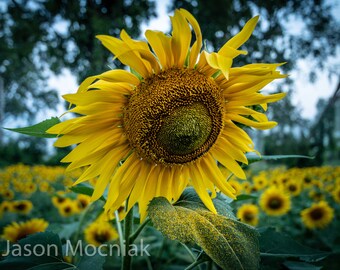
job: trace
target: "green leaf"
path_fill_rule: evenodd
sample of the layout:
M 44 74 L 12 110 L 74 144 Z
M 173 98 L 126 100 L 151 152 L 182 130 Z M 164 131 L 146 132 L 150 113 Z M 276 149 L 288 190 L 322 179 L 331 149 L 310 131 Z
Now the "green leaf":
M 238 195 L 236 201 L 240 201 L 252 199 L 256 199 L 259 197 L 255 196 L 246 194 L 240 194 L 242 195 Z
M 293 270 L 318 270 L 322 269 L 322 267 L 316 266 L 305 262 L 291 261 L 286 261 L 282 264 L 288 268 L 286 269 Z
M 207 209 L 197 194 L 194 188 L 190 187 L 185 189 L 179 199 L 175 204 L 175 205 L 184 207 L 189 208 L 193 210 L 198 209 L 203 209 L 207 210 Z M 230 199 L 229 201 L 229 197 L 224 196 L 220 193 L 213 199 L 213 203 L 219 215 L 222 215 L 228 218 L 235 219 L 236 221 L 236 218 L 229 204 L 229 202 L 231 202 L 234 200 Z
M 46 130 L 59 123 L 60 123 L 60 121 L 58 117 L 53 117 L 51 118 L 43 121 L 35 125 L 27 127 L 19 128 L 4 128 L 4 129 L 15 132 L 27 135 L 44 138 L 54 138 L 58 136 L 54 134 L 50 134 L 46 133 Z
M 66 269 L 67 267 L 61 268 L 59 267 L 65 266 L 66 262 L 63 262 L 62 245 L 59 236 L 51 232 L 43 232 L 30 235 L 25 238 L 20 240 L 16 243 L 12 245 L 9 255 L 5 257 L 4 261 L 0 261 L 0 269 L 22 270 L 27 269 L 40 269 L 38 270 L 47 269 Z M 44 268 L 44 265 L 52 265 L 54 264 L 58 265 L 54 268 Z M 71 266 L 68 263 L 68 268 Z
M 79 269 L 75 266 L 71 264 L 64 262 L 56 262 L 52 263 L 48 263 L 35 266 L 28 269 L 29 270 L 75 270 Z M 81 270 L 80 268 L 79 270 Z
M 70 187 L 69 189 L 74 192 L 78 194 L 82 194 L 90 196 L 92 196 L 92 195 L 94 191 L 93 187 L 87 184 L 81 183 L 75 186 Z M 106 202 L 106 198 L 103 197 L 105 196 L 101 196 L 99 199 L 105 202 Z
M 317 250 L 300 244 L 288 236 L 275 231 L 273 228 L 265 228 L 260 230 L 260 246 L 261 256 L 266 257 L 278 257 L 283 258 L 294 257 L 307 262 L 314 262 L 319 261 L 330 255 L 330 253 L 322 251 Z
M 102 256 L 98 253 L 94 254 L 96 255 L 90 256 L 82 256 L 80 260 L 77 265 L 77 268 L 80 270 L 98 270 L 102 269 L 105 262 L 106 257 L 104 256 Z
M 246 156 L 248 160 L 248 165 L 260 161 L 266 161 L 284 159 L 299 158 L 314 159 L 314 157 L 301 155 L 265 155 L 259 156 L 254 153 L 247 153 Z
M 62 225 L 58 233 L 61 239 L 70 239 L 73 234 L 79 230 L 79 227 L 80 223 L 81 222 L 77 221 L 75 222 L 74 222 L 66 224 L 60 224 Z
M 157 197 L 150 202 L 148 210 L 149 215 L 155 227 L 165 235 L 171 239 L 186 243 L 195 243 L 202 247 L 206 254 L 223 269 L 257 269 L 259 262 L 259 254 L 258 235 L 255 229 L 226 216 L 213 214 L 204 207 L 194 201 L 187 201 L 173 206 L 164 197 Z

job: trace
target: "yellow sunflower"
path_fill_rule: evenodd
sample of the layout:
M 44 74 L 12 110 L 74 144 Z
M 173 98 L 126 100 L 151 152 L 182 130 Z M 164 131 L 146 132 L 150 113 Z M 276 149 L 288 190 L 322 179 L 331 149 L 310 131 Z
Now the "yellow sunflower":
M 333 199 L 338 203 L 340 203 L 340 188 L 338 185 L 337 189 L 336 187 L 332 193 Z
M 21 239 L 24 238 L 29 235 L 32 234 L 45 231 L 48 226 L 48 222 L 43 219 L 39 219 L 35 218 L 36 219 L 32 219 L 25 222 L 12 222 L 12 224 L 8 225 L 4 228 L 2 238 L 3 238 L 12 242 L 16 242 Z
M 252 204 L 244 204 L 238 209 L 237 214 L 237 218 L 241 220 L 241 221 L 250 225 L 255 226 L 258 224 L 259 216 L 258 218 L 259 209 L 256 205 Z
M 254 177 L 253 182 L 253 184 L 256 189 L 257 190 L 261 190 L 265 188 L 268 184 L 268 181 L 265 176 L 261 175 Z
M 90 200 L 91 200 L 90 196 L 82 194 L 79 194 L 77 197 L 78 206 L 79 210 L 83 210 L 84 209 L 90 204 Z
M 54 206 L 57 207 L 58 207 L 64 203 L 66 203 L 64 202 L 68 199 L 67 198 L 62 196 L 56 195 L 58 196 L 53 196 L 51 199 Z
M 12 208 L 14 212 L 21 214 L 27 214 L 32 210 L 33 206 L 32 202 L 28 200 L 22 200 L 20 201 L 14 201 L 12 205 Z
M 304 224 L 307 228 L 314 229 L 319 228 L 323 228 L 330 224 L 333 219 L 334 215 L 334 210 L 328 205 L 326 201 L 321 201 L 317 203 L 314 203 L 310 208 L 304 209 L 301 213 L 301 217 Z
M 289 180 L 285 185 L 285 189 L 290 195 L 295 196 L 299 195 L 301 192 L 301 183 L 297 180 Z
M 241 193 L 243 189 L 241 184 L 236 180 L 230 180 L 229 183 L 235 191 L 235 194 L 236 196 L 241 194 Z
M 114 240 L 118 238 L 118 234 L 114 227 L 108 222 L 102 221 L 100 222 L 95 222 L 91 224 L 84 230 L 85 240 L 90 244 L 92 244 L 96 246 L 99 246 L 107 242 Z
M 14 197 L 14 192 L 11 190 L 9 189 L 5 191 L 1 194 L 5 200 L 12 200 Z
M 234 190 L 225 180 L 217 165 L 216 160 L 241 179 L 245 179 L 245 174 L 239 163 L 248 163 L 245 153 L 254 151 L 252 140 L 239 124 L 261 129 L 273 128 L 277 123 L 268 120 L 264 113 L 268 104 L 284 98 L 284 93 L 264 95 L 258 91 L 274 80 L 285 77 L 277 69 L 281 64 L 258 63 L 232 68 L 233 59 L 246 51 L 238 50 L 249 38 L 257 23 L 258 17 L 251 18 L 237 35 L 232 38 L 217 52 L 201 51 L 202 37 L 198 22 L 187 10 L 179 9 L 171 19 L 173 29 L 171 37 L 159 31 L 147 30 L 145 34 L 147 41 L 134 41 L 123 29 L 119 38 L 102 35 L 96 36 L 122 63 L 130 67 L 132 72 L 124 70 L 112 70 L 87 78 L 80 86 L 77 93 L 65 95 L 64 100 L 76 105 L 71 111 L 82 116 L 67 120 L 49 129 L 48 133 L 60 135 L 54 146 L 64 147 L 74 144 L 79 144 L 61 161 L 71 163 L 67 170 L 88 167 L 75 184 L 98 177 L 92 199 L 97 200 L 109 184 L 108 199 L 105 207 L 105 211 L 114 211 L 129 197 L 128 210 L 138 202 L 142 221 L 145 217 L 147 205 L 153 197 L 160 196 L 176 201 L 188 183 L 192 185 L 208 209 L 216 213 L 211 197 L 216 196 L 215 187 L 230 197 L 235 199 Z M 191 46 L 192 28 L 196 39 Z M 123 159 L 122 165 L 117 169 Z
M 4 201 L 0 203 L 0 215 L 4 213 L 11 212 L 13 211 L 13 203 L 10 201 Z
M 261 196 L 260 199 L 259 203 L 264 212 L 268 215 L 273 216 L 278 216 L 286 214 L 290 209 L 291 205 L 290 198 L 288 195 L 283 192 L 283 190 L 275 187 L 271 187 L 271 188 L 266 189 Z
M 68 198 L 66 198 L 66 199 L 63 203 L 58 206 L 57 207 L 58 210 L 60 215 L 66 217 L 72 216 L 73 215 L 79 213 L 78 201 L 74 201 Z

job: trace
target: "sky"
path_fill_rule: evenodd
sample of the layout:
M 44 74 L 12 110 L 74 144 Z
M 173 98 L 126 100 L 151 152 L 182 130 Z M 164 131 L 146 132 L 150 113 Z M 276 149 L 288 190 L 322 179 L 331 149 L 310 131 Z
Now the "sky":
M 316 70 L 318 77 L 316 81 L 312 83 L 308 80 L 309 62 L 301 60 L 298 64 L 298 67 L 290 73 L 291 78 L 293 78 L 295 83 L 294 85 L 293 104 L 297 106 L 301 109 L 301 116 L 308 119 L 313 120 L 317 118 L 317 103 L 320 98 L 327 99 L 333 95 L 338 82 L 338 77 L 334 76 L 329 78 L 327 72 L 320 70 Z M 170 30 L 169 15 L 167 12 L 167 7 L 169 0 L 163 1 L 156 1 L 158 17 L 149 21 L 148 24 L 144 24 L 142 27 L 142 34 L 147 29 L 157 30 L 166 32 Z M 78 87 L 76 80 L 69 71 L 65 70 L 60 76 L 50 76 L 49 85 L 58 91 L 59 95 L 76 92 Z M 64 112 L 64 108 L 62 104 L 60 104 L 56 116 L 56 112 L 48 112 L 48 117 L 59 116 Z M 340 60 L 340 56 L 331 60 L 334 64 L 339 64 Z M 340 12 L 340 5 L 338 5 L 334 12 Z M 46 114 L 44 116 L 46 120 Z

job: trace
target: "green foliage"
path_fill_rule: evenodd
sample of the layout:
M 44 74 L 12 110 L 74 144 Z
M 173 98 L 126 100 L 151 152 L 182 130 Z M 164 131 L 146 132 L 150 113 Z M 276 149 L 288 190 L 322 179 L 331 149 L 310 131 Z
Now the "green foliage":
M 78 194 L 82 194 L 90 196 L 92 196 L 92 195 L 94 191 L 93 187 L 87 184 L 79 183 L 81 184 L 79 184 L 75 186 L 70 187 L 69 189 L 74 192 Z M 105 202 L 106 200 L 107 199 L 103 197 L 105 196 L 101 196 L 99 199 Z
M 40 138 L 30 137 L 25 136 L 21 136 L 15 139 L 10 139 L 6 144 L 0 145 L 0 167 L 4 167 L 13 164 L 19 163 L 23 163 L 31 165 L 44 163 L 44 156 L 46 153 L 46 141 Z
M 57 135 L 45 133 L 47 130 L 53 126 L 59 123 L 60 123 L 60 121 L 58 117 L 53 117 L 51 118 L 43 121 L 39 123 L 32 126 L 21 128 L 6 128 L 4 129 L 8 130 L 23 134 L 42 138 L 55 138 L 56 136 Z
M 243 57 L 237 58 L 236 65 L 253 62 L 288 62 L 282 67 L 285 71 L 293 68 L 299 59 L 308 57 L 312 57 L 318 66 L 324 66 L 325 60 L 335 55 L 340 34 L 337 30 L 339 27 L 339 22 L 332 13 L 335 3 L 323 1 L 311 1 L 307 0 L 299 1 L 243 1 L 203 0 L 192 1 L 182 0 L 174 0 L 170 9 L 181 8 L 185 8 L 197 18 L 201 26 L 203 37 L 208 40 L 208 46 L 213 47 L 215 50 L 221 48 L 228 39 L 235 33 L 241 29 L 245 22 L 255 15 L 260 14 L 260 22 L 253 36 L 249 39 L 245 45 L 245 49 L 251 48 L 248 55 Z M 292 23 L 293 19 L 300 23 L 304 30 L 303 34 L 297 34 L 289 27 L 288 23 Z M 303 18 L 311 18 L 313 19 L 307 20 Z M 310 68 L 311 73 L 314 69 Z
M 326 257 L 331 254 L 331 253 L 318 250 L 302 245 L 294 240 L 290 237 L 276 231 L 272 228 L 260 228 L 260 235 L 261 265 L 262 269 L 267 269 L 264 267 L 279 267 L 279 265 L 283 265 L 289 269 L 294 270 L 303 269 L 314 270 L 320 269 L 318 266 L 311 264 L 322 260 Z
M 32 235 L 18 241 L 18 243 L 13 245 L 10 254 L 2 261 L 0 261 L 0 267 L 3 269 L 19 270 L 32 269 L 36 270 L 49 269 L 53 270 L 62 269 L 69 267 L 67 263 L 63 262 L 62 250 L 62 246 L 58 235 L 51 232 L 46 232 L 42 233 L 39 233 Z M 35 250 L 36 245 L 40 245 L 41 248 Z M 18 252 L 21 252 L 22 256 L 17 256 Z
M 302 245 L 298 243 L 288 236 L 275 231 L 275 229 L 271 228 L 265 228 L 260 231 L 260 244 L 261 256 L 266 257 L 291 258 L 298 258 L 301 260 L 308 262 L 316 262 L 323 259 L 329 255 L 330 253 L 313 249 Z
M 222 215 L 215 215 L 202 206 L 196 199 L 192 201 L 188 200 L 173 206 L 164 198 L 159 197 L 151 201 L 148 209 L 149 215 L 155 227 L 165 235 L 171 239 L 180 241 L 186 243 L 198 244 L 212 260 L 224 269 L 252 269 L 259 264 L 258 241 L 256 231 L 251 227 L 232 219 Z

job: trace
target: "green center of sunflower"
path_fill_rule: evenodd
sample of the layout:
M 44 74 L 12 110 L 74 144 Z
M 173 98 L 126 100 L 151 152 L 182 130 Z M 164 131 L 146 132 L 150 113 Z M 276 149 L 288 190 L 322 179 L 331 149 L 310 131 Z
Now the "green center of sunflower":
M 162 147 L 169 153 L 175 155 L 183 155 L 191 153 L 202 146 L 206 141 L 208 139 L 212 129 L 212 122 L 208 111 L 204 105 L 200 103 L 193 103 L 192 105 L 184 106 L 174 109 L 170 116 L 164 118 L 164 121 L 157 135 L 157 139 Z
M 195 70 L 173 68 L 151 77 L 147 79 L 137 87 L 134 93 L 130 98 L 129 103 L 124 114 L 124 128 L 130 144 L 142 158 L 152 162 L 168 165 L 182 164 L 196 160 L 205 154 L 216 141 L 223 127 L 223 100 L 220 89 L 213 79 L 209 78 Z

